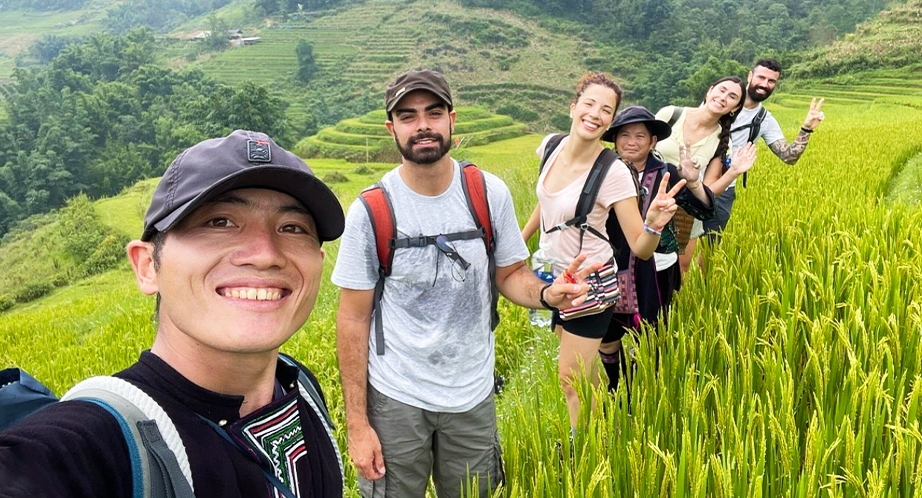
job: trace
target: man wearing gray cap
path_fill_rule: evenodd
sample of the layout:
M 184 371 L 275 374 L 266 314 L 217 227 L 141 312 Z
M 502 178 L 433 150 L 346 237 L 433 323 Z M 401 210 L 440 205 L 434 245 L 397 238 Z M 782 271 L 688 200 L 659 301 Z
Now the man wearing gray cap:
M 308 319 L 320 286 L 324 253 L 321 244 L 341 236 L 345 219 L 339 201 L 303 161 L 260 132 L 237 130 L 227 137 L 200 142 L 176 157 L 160 180 L 145 218 L 142 238 L 129 243 L 126 250 L 142 293 L 157 296 L 156 333 L 153 346 L 133 365 L 113 377 L 134 385 L 162 409 L 178 435 L 189 488 L 198 497 L 234 497 L 287 496 L 342 497 L 343 489 L 342 463 L 316 379 L 302 366 L 279 354 L 279 349 Z M 136 493 L 140 478 L 133 476 L 131 445 L 114 417 L 101 405 L 86 401 L 65 401 L 45 407 L 0 435 L 0 496 L 66 496 L 129 497 Z
M 388 85 L 385 98 L 386 126 L 403 158 L 400 166 L 385 174 L 379 184 L 390 200 L 396 233 L 391 271 L 385 276 L 376 249 L 375 228 L 362 198 L 350 205 L 332 279 L 342 289 L 337 317 L 337 342 L 345 403 L 350 456 L 358 469 L 360 489 L 364 497 L 424 497 L 431 474 L 439 498 L 461 496 L 468 479 L 477 478 L 480 496 L 486 496 L 504 480 L 494 402 L 494 338 L 491 323 L 492 284 L 511 301 L 527 307 L 569 307 L 585 300 L 587 283 L 543 283 L 523 264 L 528 252 L 519 231 L 510 192 L 500 178 L 483 171 L 495 247 L 490 255 L 467 201 L 460 164 L 449 155 L 455 115 L 449 86 L 441 74 L 425 70 L 405 72 Z M 599 267 L 593 264 L 577 272 L 585 257 L 577 258 L 567 270 L 577 282 Z M 379 279 L 384 281 L 379 301 L 374 296 Z M 491 256 L 495 264 L 495 278 L 491 280 Z

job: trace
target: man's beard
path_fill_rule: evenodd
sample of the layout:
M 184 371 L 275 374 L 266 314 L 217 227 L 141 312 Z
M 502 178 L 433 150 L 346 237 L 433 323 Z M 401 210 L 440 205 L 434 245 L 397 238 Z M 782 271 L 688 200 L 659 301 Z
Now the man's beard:
M 767 99 L 773 93 L 773 89 L 769 89 L 764 87 L 760 87 L 765 90 L 765 94 L 761 94 L 756 91 L 757 87 L 750 85 L 747 89 L 748 96 L 752 101 L 757 102 L 761 102 Z
M 395 136 L 395 142 L 399 151 L 405 160 L 418 164 L 432 164 L 436 162 L 446 155 L 450 151 L 451 137 L 446 138 L 439 134 L 432 131 L 427 133 L 421 133 L 409 138 L 405 147 Z M 427 148 L 419 150 L 413 148 L 413 144 L 425 139 L 430 139 L 435 140 L 438 144 L 438 148 Z

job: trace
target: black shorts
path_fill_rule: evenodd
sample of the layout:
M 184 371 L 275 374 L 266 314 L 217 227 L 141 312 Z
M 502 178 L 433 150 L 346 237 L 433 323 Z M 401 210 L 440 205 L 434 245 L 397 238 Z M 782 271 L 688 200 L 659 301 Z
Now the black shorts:
M 572 334 L 582 337 L 593 339 L 602 339 L 606 334 L 612 319 L 613 313 L 613 307 L 610 307 L 597 314 L 583 316 L 569 320 L 561 320 L 557 311 L 554 311 L 552 319 L 552 326 L 561 325 L 563 329 Z

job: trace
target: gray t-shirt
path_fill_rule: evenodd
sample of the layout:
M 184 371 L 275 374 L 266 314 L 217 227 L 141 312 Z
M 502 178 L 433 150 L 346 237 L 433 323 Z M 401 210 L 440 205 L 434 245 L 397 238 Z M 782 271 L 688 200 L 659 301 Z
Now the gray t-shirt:
M 766 114 L 761 124 L 760 130 L 756 140 L 760 137 L 769 145 L 778 140 L 785 138 L 783 133 L 777 121 L 769 110 Z M 743 108 L 731 126 L 731 131 L 751 123 L 760 109 L 762 108 L 762 104 L 758 104 L 754 109 Z M 732 150 L 744 147 L 748 140 L 750 133 L 749 127 L 731 133 Z M 736 185 L 736 179 L 735 178 L 728 188 Z
M 368 374 L 370 384 L 388 397 L 425 410 L 456 413 L 469 410 L 485 398 L 493 387 L 494 336 L 490 328 L 491 296 L 487 254 L 482 238 L 453 241 L 454 248 L 471 266 L 464 272 L 452 271 L 452 262 L 433 245 L 395 249 L 391 275 L 386 280 L 381 304 L 385 353 L 377 356 L 373 317 L 370 330 Z M 440 195 L 430 197 L 415 193 L 402 181 L 397 168 L 385 174 L 381 181 L 390 196 L 399 237 L 445 234 L 473 230 L 476 226 L 462 189 L 460 167 L 455 160 L 453 179 L 448 189 Z M 378 263 L 369 217 L 362 201 L 357 199 L 349 208 L 332 279 L 337 286 L 357 290 L 373 289 L 378 279 Z M 498 268 L 525 260 L 528 254 L 515 214 L 510 191 L 497 176 L 484 172 L 496 243 L 495 261 Z

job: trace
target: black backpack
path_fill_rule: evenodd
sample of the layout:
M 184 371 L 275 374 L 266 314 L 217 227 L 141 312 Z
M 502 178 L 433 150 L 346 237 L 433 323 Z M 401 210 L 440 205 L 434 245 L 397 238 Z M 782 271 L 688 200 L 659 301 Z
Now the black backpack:
M 753 119 L 749 124 L 744 125 L 731 129 L 731 134 L 748 128 L 750 129 L 748 141 L 754 143 L 758 137 L 760 132 L 761 124 L 764 120 L 767 114 L 767 110 L 763 107 L 761 107 Z
M 572 226 L 577 226 L 581 229 L 580 240 L 580 251 L 583 237 L 587 231 L 595 236 L 612 244 L 612 228 L 618 225 L 615 210 L 610 210 L 608 219 L 606 223 L 606 234 L 601 233 L 586 223 L 587 218 L 596 200 L 603 180 L 612 164 L 620 158 L 612 149 L 604 148 L 594 163 L 583 187 L 576 205 L 574 217 L 563 223 L 548 229 L 544 233 L 551 233 Z M 555 134 L 548 139 L 542 159 L 539 165 L 539 176 L 550 156 L 567 134 Z M 630 172 L 637 192 L 639 210 L 642 206 L 642 201 L 637 171 L 625 163 Z M 613 251 L 618 249 L 612 245 Z

